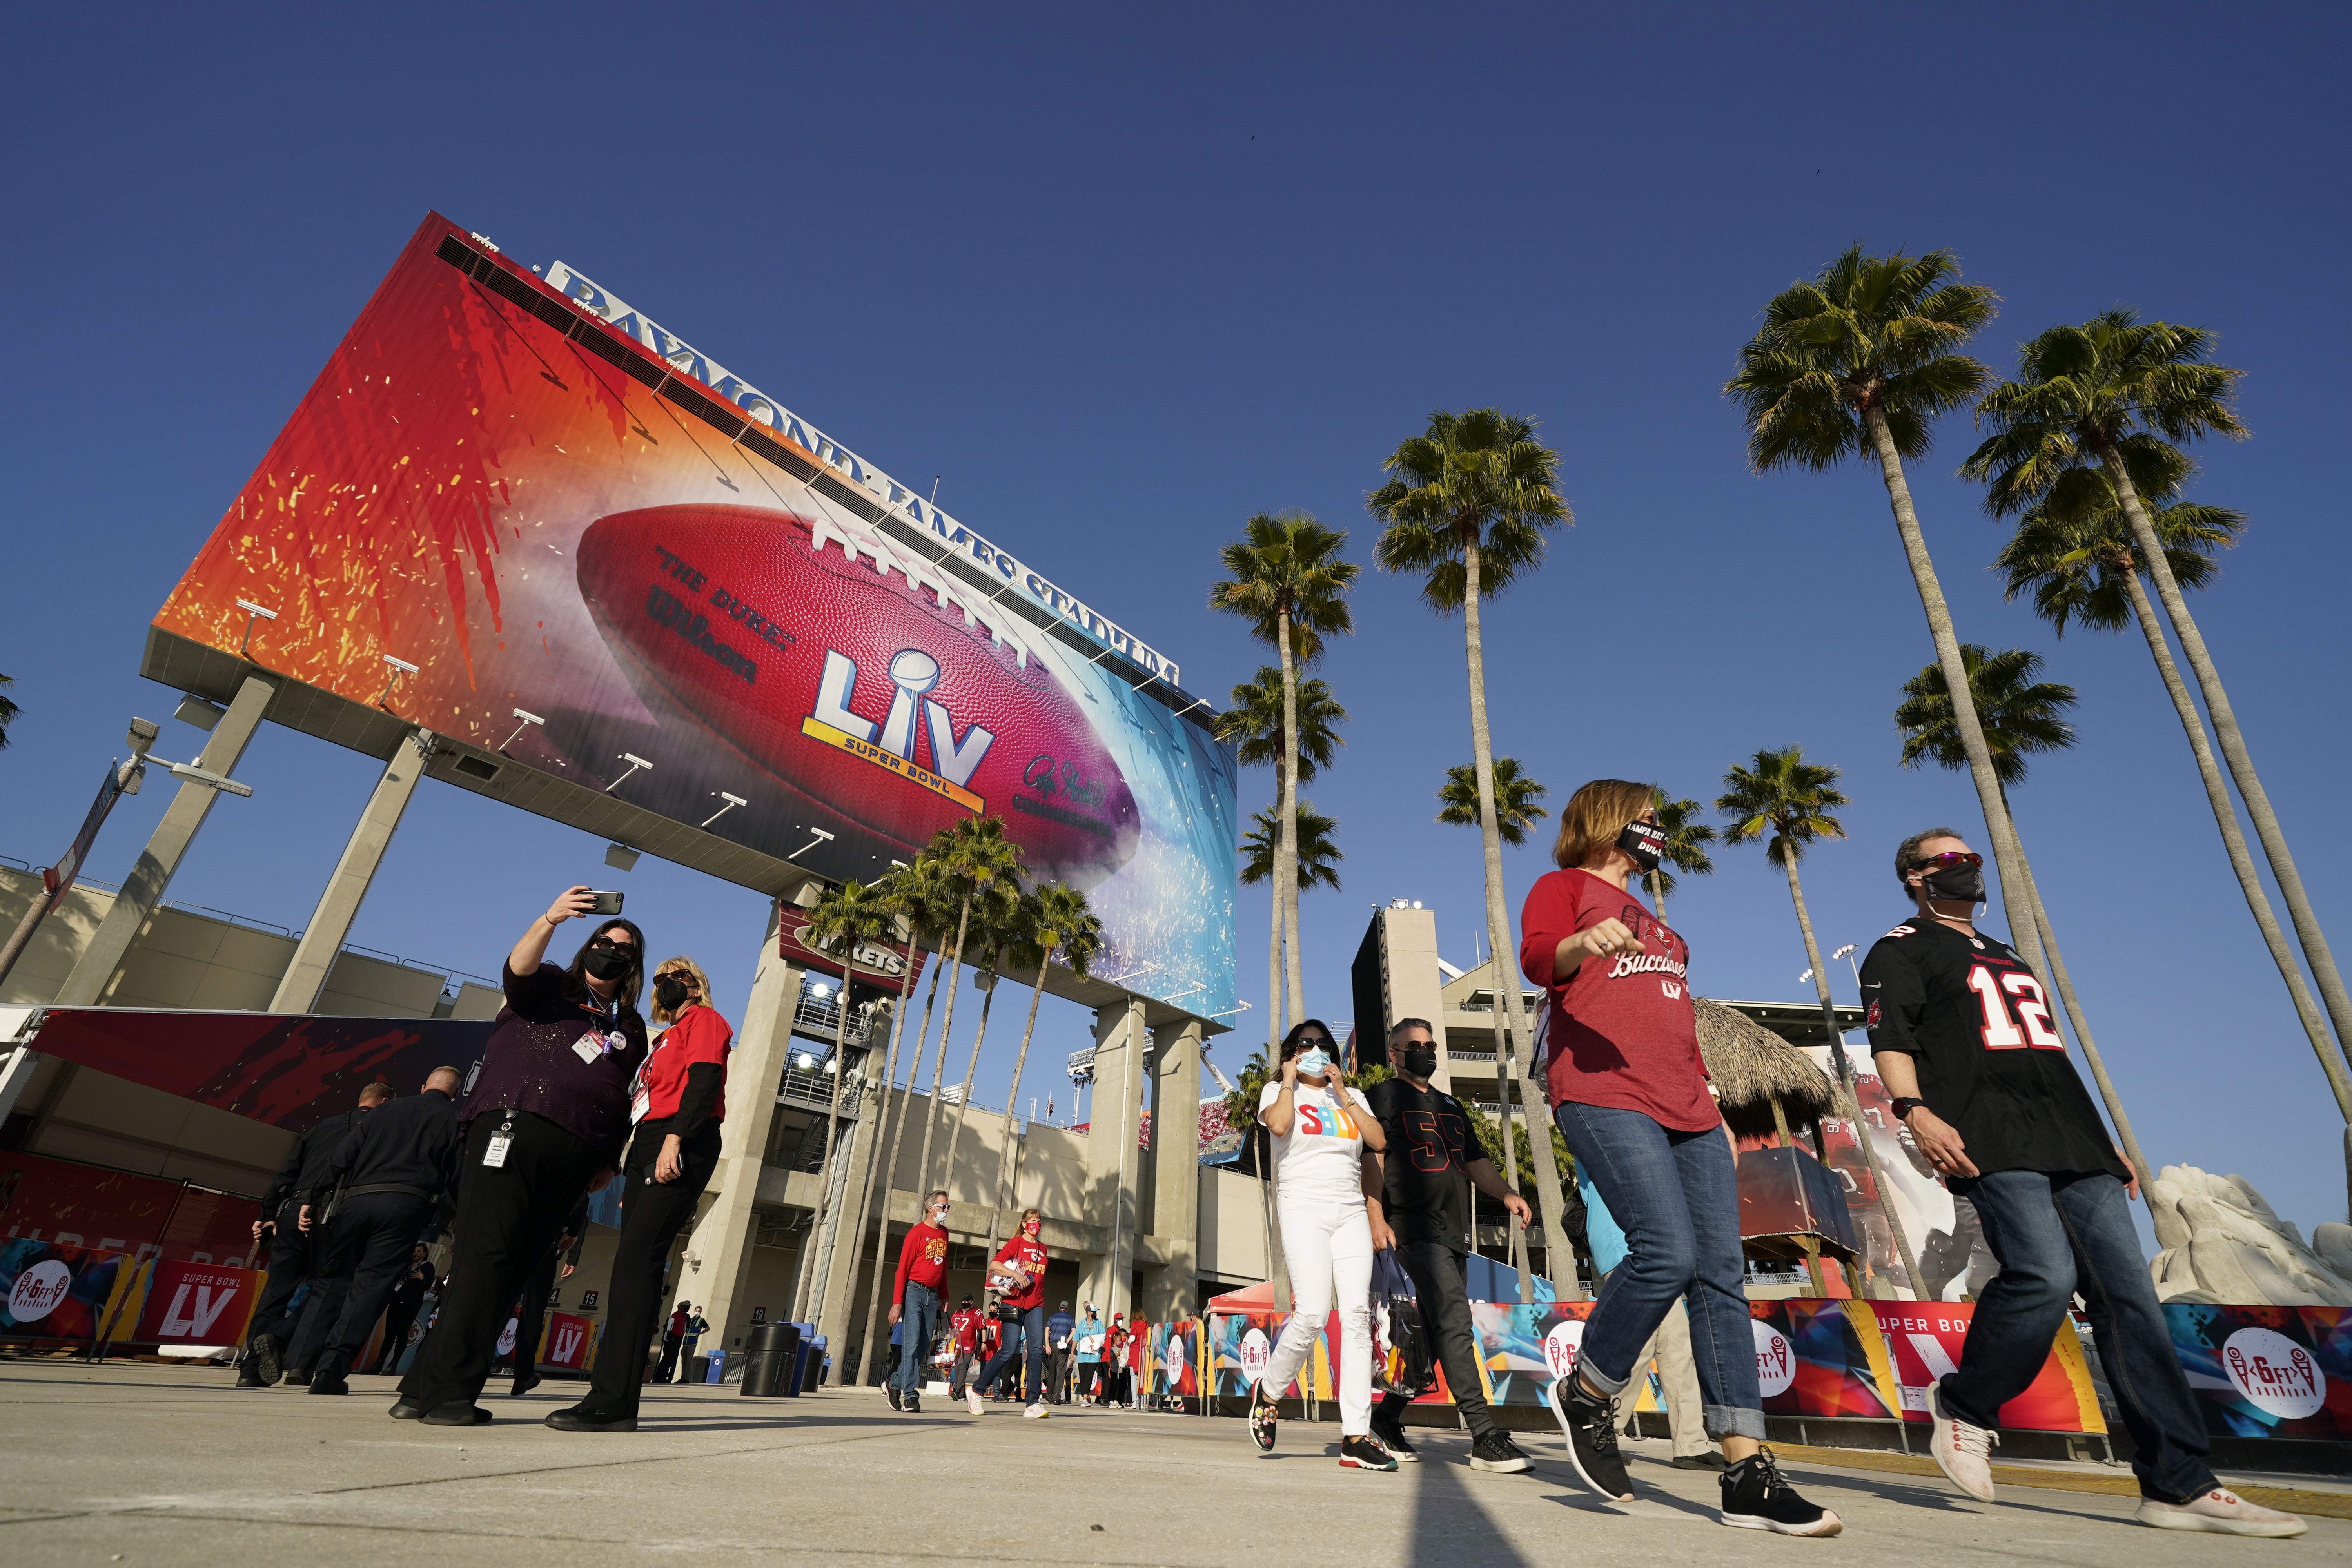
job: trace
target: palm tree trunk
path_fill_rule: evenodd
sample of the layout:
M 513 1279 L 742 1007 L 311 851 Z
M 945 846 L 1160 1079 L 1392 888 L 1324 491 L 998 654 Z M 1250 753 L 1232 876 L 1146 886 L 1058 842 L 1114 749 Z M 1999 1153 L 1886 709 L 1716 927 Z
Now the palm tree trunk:
M 919 1079 L 925 1043 L 945 963 L 934 964 L 932 983 L 928 990 L 926 1006 L 918 1035 L 905 1092 L 896 1096 L 895 1109 L 886 1118 L 891 1128 L 882 1182 L 882 1215 L 878 1228 L 877 1262 L 869 1289 L 866 1328 L 862 1343 L 871 1345 L 881 1327 L 885 1271 L 881 1265 L 886 1251 L 890 1211 L 889 1194 L 893 1189 L 900 1144 L 912 1111 L 914 1084 Z M 845 1373 L 846 1354 L 835 1355 L 833 1386 L 839 1386 Z M 883 1092 L 886 1106 L 893 1100 L 890 1082 L 886 1080 Z M 857 1233 L 862 1249 L 863 1220 Z M 944 1033 L 940 1046 L 943 1055 L 945 1047 Z M 953 987 L 950 981 L 950 1001 Z
M 2119 1095 L 2104 1066 L 2061 955 L 2051 921 L 2032 878 L 2030 863 L 2020 839 L 2020 860 L 2033 916 L 2042 937 L 2060 998 L 2126 1157 L 2142 1184 L 2153 1184 L 2156 1173 L 2141 1151 Z M 2188 1241 L 2187 1233 L 2178 1227 L 2174 1211 L 2149 1203 L 2149 1213 L 2161 1247 Z
M 1654 912 L 1663 924 L 1665 904 L 1665 895 L 1661 873 L 1654 871 L 1648 877 L 1653 900 Z
M 1286 1027 L 1282 1002 L 1282 974 L 1281 970 L 1285 918 L 1279 892 L 1279 871 L 1275 878 L 1270 918 L 1269 957 L 1269 984 L 1267 1005 L 1267 1051 L 1269 1064 L 1277 1058 L 1281 1038 Z
M 1286 1256 L 1283 1250 L 1278 1209 L 1278 1170 L 1274 1156 L 1273 1134 L 1259 1121 L 1256 1131 L 1263 1140 L 1264 1157 L 1261 1172 L 1265 1198 L 1268 1258 L 1268 1275 L 1275 1311 L 1288 1312 L 1292 1305 L 1291 1286 L 1286 1268 Z
M 2336 1059 L 2326 1021 L 2312 996 L 2263 887 L 2199 713 L 2174 661 L 2156 613 L 2132 563 L 2126 562 L 2117 568 L 2165 688 L 2183 727 L 2229 859 L 2253 918 L 2294 1003 L 2295 1010 L 2346 1118 L 2352 1123 L 2352 1084 Z
M 1891 1187 L 1875 1158 L 1868 1123 L 1854 1089 L 1853 1069 L 1843 1045 L 1817 942 L 1804 900 L 1794 855 L 1784 854 L 1782 862 L 1801 932 L 1841 1087 L 1848 1091 L 1858 1145 L 1878 1194 L 1880 1211 L 1889 1228 L 1894 1249 L 1912 1287 L 1916 1300 L 1927 1300 L 1919 1266 L 1894 1203 Z
M 1547 1121 L 1541 1136 L 1535 1133 L 1532 1104 L 1548 1102 L 1528 1079 L 1517 1047 L 1528 1039 L 1522 1010 L 1517 954 L 1505 898 L 1499 826 L 1495 801 L 1493 754 L 1484 677 L 1480 583 L 1482 560 L 1476 543 L 1465 540 L 1465 626 L 1475 773 L 1478 794 L 1487 933 L 1501 1033 L 1498 1066 L 1498 1085 L 1507 1184 L 1518 1192 L 1515 1140 L 1511 1133 L 1515 1089 L 1530 1123 L 1530 1161 L 1536 1170 L 1540 1226 L 1546 1242 L 1547 1264 L 1558 1291 L 1564 1272 L 1570 1298 L 1576 1289 L 1575 1263 L 1562 1227 L 1563 1201 Z M 1521 1305 L 1533 1301 L 1532 1277 L 1514 1227 Z
M 1298 936 L 1298 887 L 1297 820 L 1297 667 L 1291 641 L 1289 618 L 1286 613 L 1277 619 L 1278 644 L 1284 690 L 1283 758 L 1280 783 L 1280 836 L 1276 871 L 1276 896 L 1283 910 L 1287 937 L 1286 1028 L 1305 1017 L 1302 963 Z
M 962 901 L 955 945 L 949 970 L 947 1006 L 941 1027 L 930 1095 L 925 1115 L 924 1134 L 917 1165 L 922 1180 L 929 1181 L 929 1157 L 938 1120 L 949 1041 L 951 1037 L 952 1019 L 960 984 L 961 961 L 968 931 L 972 896 L 968 892 Z
M 960 1092 L 955 1119 L 947 1145 L 945 1163 L 938 1184 L 950 1191 L 955 1156 L 970 1114 L 971 1091 L 992 1007 L 993 996 L 999 976 L 992 966 L 988 973 L 982 1016 L 968 1062 L 967 1072 Z
M 829 1100 L 824 1159 L 821 1164 L 818 1201 L 812 1224 L 812 1240 L 819 1236 L 831 1205 L 831 1171 L 836 1158 L 842 1086 L 846 1074 L 845 1042 L 855 965 L 845 956 L 845 973 L 837 1000 L 836 1039 Z M 805 1321 L 811 1279 L 804 1270 L 802 1297 L 793 1315 L 796 1321 Z M 845 935 L 842 940 L 845 953 L 854 954 L 856 937 Z
M 914 955 L 916 944 L 911 925 L 906 945 L 908 961 L 898 1000 L 893 1013 L 891 1037 L 871 1114 L 875 1121 L 875 1135 L 866 1141 L 865 1152 L 854 1180 L 857 1198 L 849 1232 L 862 1248 L 862 1240 L 870 1205 L 873 1176 L 885 1130 L 892 1124 L 893 1089 L 905 1016 L 915 973 Z M 938 969 L 934 966 L 931 995 L 936 996 Z M 918 1052 L 919 1056 L 922 1034 L 919 1031 Z M 805 1321 L 804 1313 L 799 1313 L 795 1320 Z M 928 1029 L 928 1011 L 923 1028 Z M 892 1161 L 897 1150 L 892 1146 Z
M 2168 557 L 2114 445 L 2103 444 L 2098 455 L 2132 528 L 2141 565 L 2147 571 L 2198 683 L 2225 763 L 2251 816 L 2336 1034 L 2339 1056 L 2352 1037 L 2352 995 L 2347 995 L 2323 931 L 2311 906 L 2275 816 L 2249 755 L 2227 694 L 2170 568 Z M 2345 1107 L 2348 1121 L 2352 1119 L 2352 1106 Z
M 1014 1198 L 1011 1153 L 1013 1110 L 1041 1001 L 1043 983 L 1051 959 L 1052 944 L 1040 942 L 1045 952 L 1038 969 L 1008 1096 L 1003 1124 L 1003 1147 L 1000 1157 L 1001 1176 L 998 1200 L 992 1210 L 988 1247 L 992 1258 L 999 1242 L 998 1217 Z
M 1900 458 L 1882 411 L 1874 406 L 1863 410 L 1863 418 L 1882 472 L 1900 536 L 1928 625 L 1990 837 L 2004 910 L 2009 912 L 2012 944 L 2035 974 L 2047 974 L 2039 932 L 2032 920 L 2016 918 L 2028 906 L 2021 900 L 2011 904 L 2011 892 L 2023 882 L 2014 829 L 2000 801 L 1999 784 L 1969 683 L 1952 621 L 1918 523 Z

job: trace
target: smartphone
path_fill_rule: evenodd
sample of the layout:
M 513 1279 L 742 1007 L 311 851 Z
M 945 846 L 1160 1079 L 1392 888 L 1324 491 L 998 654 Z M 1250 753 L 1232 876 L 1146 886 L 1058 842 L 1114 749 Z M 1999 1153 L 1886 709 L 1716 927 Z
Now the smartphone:
M 620 891 L 592 891 L 591 913 L 599 916 L 617 916 L 623 911 L 624 893 Z

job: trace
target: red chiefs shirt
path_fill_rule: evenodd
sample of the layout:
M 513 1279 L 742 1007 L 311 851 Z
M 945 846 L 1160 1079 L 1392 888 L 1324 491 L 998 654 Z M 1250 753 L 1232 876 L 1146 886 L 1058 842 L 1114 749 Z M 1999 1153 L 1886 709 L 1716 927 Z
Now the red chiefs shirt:
M 907 1287 L 910 1282 L 938 1291 L 944 1279 L 948 1243 L 947 1233 L 936 1226 L 922 1224 L 911 1228 L 905 1239 L 898 1267 L 893 1300 L 903 1305 Z
M 722 1088 L 708 1119 L 713 1124 L 724 1120 L 723 1085 L 727 1053 L 731 1041 L 732 1028 L 713 1007 L 698 1005 L 689 1008 L 658 1037 L 640 1070 L 631 1114 L 635 1121 L 671 1118 L 677 1112 L 690 1066 L 698 1063 L 717 1064 L 720 1070 Z
M 954 1344 L 959 1351 L 968 1352 L 975 1352 L 982 1316 L 977 1310 L 963 1308 L 950 1314 L 950 1322 Z
M 1687 988 L 1688 945 L 1629 893 L 1584 870 L 1549 872 L 1533 885 L 1522 908 L 1520 963 L 1527 978 L 1549 989 L 1548 1087 L 1551 1101 L 1636 1110 L 1671 1130 L 1698 1131 L 1718 1125 L 1721 1117 L 1706 1089 L 1707 1075 L 1696 1042 L 1695 1012 Z M 1559 942 L 1612 917 L 1636 933 L 1643 953 L 1586 958 L 1563 982 L 1553 979 L 1553 959 Z
M 1139 1372 L 1145 1369 L 1149 1358 L 1150 1325 L 1139 1319 L 1131 1325 L 1128 1349 L 1129 1368 Z
M 1029 1276 L 1029 1284 L 1018 1293 L 1003 1292 L 1001 1297 L 1004 1304 L 1024 1310 L 1042 1304 L 1048 1258 L 1044 1247 L 1023 1235 L 1016 1235 L 1002 1247 L 992 1261 L 1019 1268 Z

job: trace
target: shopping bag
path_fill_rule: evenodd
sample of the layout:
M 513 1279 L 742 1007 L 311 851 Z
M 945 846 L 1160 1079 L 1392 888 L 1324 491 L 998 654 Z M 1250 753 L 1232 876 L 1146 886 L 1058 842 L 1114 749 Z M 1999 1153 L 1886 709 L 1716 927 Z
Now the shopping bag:
M 1429 1387 L 1433 1378 L 1433 1355 L 1411 1279 L 1390 1248 L 1376 1252 L 1370 1290 L 1374 1342 L 1371 1367 L 1372 1383 L 1379 1391 L 1415 1398 Z

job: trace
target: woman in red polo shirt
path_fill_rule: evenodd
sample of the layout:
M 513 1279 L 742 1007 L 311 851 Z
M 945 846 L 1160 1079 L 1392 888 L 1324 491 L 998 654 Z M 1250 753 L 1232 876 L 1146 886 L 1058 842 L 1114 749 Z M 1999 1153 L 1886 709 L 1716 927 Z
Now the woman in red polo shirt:
M 649 1336 L 660 1305 L 662 1270 L 671 1245 L 695 1209 L 719 1156 L 727 1058 L 732 1028 L 707 1001 L 708 980 L 693 960 L 680 957 L 667 960 L 654 972 L 652 1022 L 666 1025 L 635 1077 L 630 1112 L 635 1129 L 623 1163 L 622 1224 L 612 1267 L 606 1323 L 586 1399 L 548 1416 L 547 1426 L 561 1431 L 635 1431 Z

